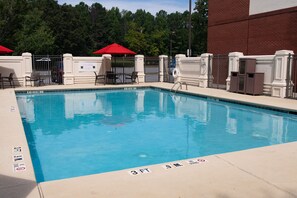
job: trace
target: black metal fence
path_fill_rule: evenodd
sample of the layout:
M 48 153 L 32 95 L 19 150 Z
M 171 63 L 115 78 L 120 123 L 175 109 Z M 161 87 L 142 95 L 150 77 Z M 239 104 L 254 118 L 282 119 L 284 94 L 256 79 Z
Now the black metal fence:
M 286 94 L 286 98 L 288 98 L 297 99 L 297 55 L 292 55 L 290 53 L 287 62 L 287 76 L 286 81 L 287 85 Z
M 159 72 L 160 72 L 159 65 L 159 57 L 145 57 L 144 60 L 144 68 L 145 78 L 145 82 L 158 82 L 160 81 L 160 77 Z
M 132 74 L 133 71 L 135 71 L 135 58 L 133 57 L 126 57 L 122 56 L 124 57 L 112 57 L 111 62 L 112 71 L 117 74 L 119 78 L 117 81 L 121 81 L 119 82 L 124 83 L 126 82 L 125 75 L 122 74 Z
M 63 82 L 63 56 L 61 55 L 33 55 L 32 58 L 32 68 L 33 72 L 39 74 L 45 84 L 62 84 Z
M 222 89 L 226 89 L 226 80 L 228 76 L 228 66 L 229 58 L 227 54 L 216 54 L 218 55 L 213 55 L 213 57 L 209 56 L 209 62 L 208 66 L 212 61 L 212 69 L 211 71 L 210 66 L 208 70 L 209 71 L 208 78 L 208 87 L 211 88 Z

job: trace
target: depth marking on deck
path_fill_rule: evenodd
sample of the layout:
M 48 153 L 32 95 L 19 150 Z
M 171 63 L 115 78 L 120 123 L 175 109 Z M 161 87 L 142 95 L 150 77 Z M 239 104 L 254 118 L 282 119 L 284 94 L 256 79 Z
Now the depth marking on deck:
M 187 160 L 186 162 L 190 165 L 198 164 L 208 162 L 206 159 L 198 158 L 196 159 Z
M 13 154 L 17 154 L 22 152 L 22 147 L 20 146 L 15 146 L 14 148 L 13 146 L 12 152 Z
M 196 158 L 198 159 L 192 159 L 183 161 L 184 163 L 185 161 L 187 165 L 183 165 L 185 164 L 181 162 L 174 162 L 161 165 L 162 168 L 166 170 L 174 169 L 182 167 L 193 166 L 191 165 L 196 165 L 208 162 L 206 159 L 200 158 Z M 133 176 L 146 174 L 151 173 L 152 173 L 152 170 L 148 168 L 139 168 L 141 169 L 136 169 L 127 171 L 129 174 Z
M 13 162 L 22 162 L 24 159 L 23 154 L 14 154 L 13 157 Z
M 147 174 L 153 172 L 148 168 L 142 168 L 140 169 L 136 169 L 128 171 L 129 174 L 134 176 L 138 175 Z
M 166 170 L 176 168 L 183 167 L 184 165 L 180 162 L 175 162 L 173 163 L 169 163 L 161 166 Z
M 12 152 L 13 168 L 13 172 L 21 172 L 26 171 L 26 166 L 24 162 L 24 159 L 22 151 L 22 147 L 20 146 L 16 146 L 12 148 Z
M 13 106 L 10 107 L 10 112 L 15 112 L 15 107 Z
M 13 163 L 13 168 L 14 172 L 19 172 L 26 171 L 26 167 L 25 163 L 15 163 L 14 165 Z

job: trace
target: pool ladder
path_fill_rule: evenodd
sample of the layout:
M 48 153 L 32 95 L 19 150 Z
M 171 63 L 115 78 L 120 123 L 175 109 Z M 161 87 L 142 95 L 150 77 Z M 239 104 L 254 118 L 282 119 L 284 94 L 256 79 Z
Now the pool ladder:
M 176 81 L 170 90 L 171 91 L 173 91 L 173 89 L 175 92 L 178 91 L 180 89 L 182 89 L 182 85 L 186 85 L 186 90 L 188 90 L 187 84 L 188 83 L 184 82 L 177 81 L 177 83 Z M 177 88 L 175 90 L 174 90 L 175 87 Z M 175 86 L 177 85 L 177 87 Z

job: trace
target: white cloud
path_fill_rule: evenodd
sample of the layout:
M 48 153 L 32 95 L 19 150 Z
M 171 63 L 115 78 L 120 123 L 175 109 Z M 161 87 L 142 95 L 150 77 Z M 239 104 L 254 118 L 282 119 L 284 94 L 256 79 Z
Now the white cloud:
M 128 10 L 134 12 L 138 9 L 142 9 L 154 15 L 160 10 L 164 10 L 168 13 L 173 13 L 177 11 L 179 12 L 183 12 L 189 9 L 189 1 L 187 0 L 149 0 L 143 1 L 137 0 L 103 0 L 99 1 L 93 0 L 85 0 L 83 2 L 89 5 L 93 4 L 93 3 L 97 2 L 103 5 L 105 8 L 110 9 L 113 7 L 117 7 L 121 10 Z M 81 1 L 77 0 L 59 0 L 58 2 L 61 4 L 65 3 L 75 5 L 79 3 Z M 194 1 L 193 0 L 192 7 L 194 7 Z

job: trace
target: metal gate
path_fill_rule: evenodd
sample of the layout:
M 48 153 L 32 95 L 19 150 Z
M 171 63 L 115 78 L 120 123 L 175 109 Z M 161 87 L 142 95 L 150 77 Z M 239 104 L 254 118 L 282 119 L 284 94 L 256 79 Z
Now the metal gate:
M 217 55 L 213 55 L 213 58 L 209 57 L 209 64 L 208 64 L 210 67 L 210 61 L 212 61 L 212 72 L 209 67 L 208 72 L 209 70 L 208 79 L 208 87 L 211 88 L 222 89 L 226 89 L 226 80 L 228 76 L 228 65 L 229 59 L 228 55 L 224 54 L 224 55 L 219 54 Z
M 32 69 L 34 73 L 38 73 L 43 80 L 44 84 L 63 84 L 63 56 L 61 55 L 33 55 L 32 58 Z
M 174 81 L 174 79 L 172 75 L 172 72 L 175 67 L 175 58 L 173 58 L 163 57 L 163 82 L 173 83 Z
M 176 66 L 176 59 L 173 57 L 172 56 L 169 60 L 167 57 L 167 63 L 168 73 L 168 77 L 165 82 L 174 83 L 174 78 L 172 74 L 174 69 Z
M 145 78 L 145 82 L 160 82 L 160 78 L 159 71 L 160 73 L 159 64 L 159 57 L 145 57 L 144 60 L 144 68 Z
M 288 98 L 297 99 L 297 55 L 293 55 L 289 54 L 287 65 L 287 76 L 286 81 L 287 85 L 286 94 L 286 98 Z
M 129 74 L 131 75 L 135 70 L 135 58 L 133 57 L 126 57 L 122 56 L 124 57 L 112 57 L 111 59 L 112 65 L 111 63 L 112 71 L 117 74 L 119 78 L 120 79 L 116 80 L 122 83 L 126 83 L 125 75 L 123 74 Z M 128 82 L 131 82 L 131 80 L 129 81 L 128 79 Z

